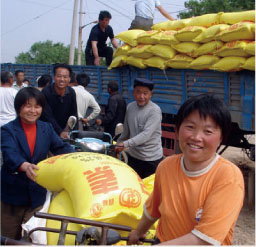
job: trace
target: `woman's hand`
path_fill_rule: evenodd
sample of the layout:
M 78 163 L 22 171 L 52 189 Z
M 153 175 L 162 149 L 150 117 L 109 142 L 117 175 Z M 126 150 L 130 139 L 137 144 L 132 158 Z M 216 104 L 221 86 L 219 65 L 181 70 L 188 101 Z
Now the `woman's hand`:
M 138 240 L 142 237 L 144 238 L 146 236 L 142 235 L 144 236 L 140 236 L 139 232 L 137 230 L 133 230 L 128 236 L 128 240 L 129 239 L 127 243 L 127 245 L 132 245 L 136 244 L 138 245 L 142 245 L 142 242 Z
M 28 162 L 24 162 L 20 167 L 20 171 L 21 171 L 25 172 L 28 178 L 35 182 L 35 178 L 37 175 L 34 171 L 34 169 L 39 170 L 39 168 L 35 165 Z

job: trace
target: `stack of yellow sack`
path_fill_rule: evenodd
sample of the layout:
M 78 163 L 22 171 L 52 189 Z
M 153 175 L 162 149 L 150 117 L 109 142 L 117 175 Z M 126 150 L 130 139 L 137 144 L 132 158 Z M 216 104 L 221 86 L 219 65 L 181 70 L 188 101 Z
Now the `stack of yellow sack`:
M 135 229 L 143 212 L 143 206 L 152 188 L 148 189 L 136 172 L 126 164 L 117 159 L 103 154 L 81 152 L 69 154 L 61 155 L 49 158 L 43 161 L 38 164 L 39 169 L 37 172 L 36 182 L 42 186 L 53 192 L 59 192 L 57 196 L 52 200 L 49 208 L 48 213 L 87 219 L 92 220 L 129 226 Z M 58 240 L 58 234 L 47 232 L 47 245 L 56 245 Z M 47 220 L 47 227 L 60 229 L 60 221 Z M 66 245 L 75 245 L 75 235 L 67 235 L 65 242 Z M 68 224 L 68 230 L 77 231 L 81 230 L 83 226 L 75 224 Z M 155 230 L 155 226 L 151 229 Z M 123 232 L 121 236 L 125 236 Z
M 153 25 L 152 31 L 134 30 L 125 31 L 116 35 L 116 38 L 125 43 L 115 51 L 113 60 L 109 69 L 126 65 L 131 65 L 139 68 L 154 67 L 161 69 L 172 68 L 189 69 L 208 69 L 220 71 L 238 71 L 244 69 L 255 70 L 255 10 L 241 12 L 208 14 L 192 18 L 173 21 L 167 21 Z

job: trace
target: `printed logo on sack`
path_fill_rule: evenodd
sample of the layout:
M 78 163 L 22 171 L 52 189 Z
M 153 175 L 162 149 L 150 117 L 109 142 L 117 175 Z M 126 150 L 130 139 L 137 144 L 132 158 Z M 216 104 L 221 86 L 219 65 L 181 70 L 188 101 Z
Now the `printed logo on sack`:
M 138 207 L 141 203 L 141 196 L 139 192 L 137 190 L 129 188 L 124 188 L 126 189 L 123 189 L 119 197 L 119 203 L 122 207 L 123 206 L 130 208 L 134 208 Z
M 101 216 L 103 208 L 101 204 L 97 203 L 94 203 L 91 208 L 90 210 L 91 214 L 92 217 L 97 218 Z
M 203 212 L 203 208 L 200 208 L 196 210 L 195 215 L 195 220 L 198 224 L 200 220 Z

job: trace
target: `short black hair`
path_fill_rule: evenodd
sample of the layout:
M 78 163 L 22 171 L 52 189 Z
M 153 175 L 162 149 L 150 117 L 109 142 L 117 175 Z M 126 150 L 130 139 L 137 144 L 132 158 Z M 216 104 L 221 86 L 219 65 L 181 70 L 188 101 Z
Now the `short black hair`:
M 21 107 L 28 102 L 29 99 L 35 99 L 38 105 L 40 105 L 43 109 L 45 105 L 45 97 L 42 92 L 40 92 L 37 88 L 31 87 L 25 87 L 21 89 L 20 89 L 16 95 L 15 99 L 14 100 L 14 107 L 17 114 L 18 115 L 19 115 Z
M 65 64 L 57 63 L 59 64 L 55 64 L 53 70 L 54 77 L 56 74 L 56 70 L 59 68 L 64 68 L 68 70 L 69 70 L 69 75 L 71 78 L 72 71 L 71 67 L 69 65 Z
M 78 85 L 80 85 L 84 87 L 87 87 L 90 82 L 90 77 L 85 73 L 81 73 L 77 75 L 76 78 Z
M 16 70 L 15 72 L 15 76 L 16 76 L 20 73 L 24 73 L 24 71 L 22 70 Z
M 197 96 L 194 96 L 185 101 L 178 111 L 176 118 L 176 127 L 178 132 L 181 125 L 185 118 L 187 118 L 192 112 L 197 111 L 198 111 L 201 118 L 202 116 L 205 120 L 207 116 L 208 116 L 212 118 L 215 122 L 217 126 L 221 129 L 222 137 L 222 143 L 226 142 L 227 138 L 228 138 L 231 127 L 231 116 L 229 111 L 225 105 L 223 104 L 221 100 L 214 95 L 210 94 L 201 94 Z
M 153 90 L 154 86 L 153 82 L 147 79 L 143 78 L 136 78 L 134 81 L 134 88 L 138 86 L 148 87 L 151 91 Z
M 43 74 L 38 80 L 38 87 L 45 87 L 47 84 L 51 84 L 52 83 L 52 79 L 51 75 L 47 74 Z
M 110 89 L 111 89 L 112 92 L 114 92 L 118 91 L 118 85 L 117 81 L 109 81 L 108 85 L 106 86 Z
M 111 16 L 110 12 L 106 11 L 100 11 L 99 16 L 98 20 L 99 19 L 100 20 L 104 20 L 105 18 L 110 19 L 113 17 Z
M 10 78 L 13 78 L 13 74 L 12 73 L 7 71 L 3 71 L 2 73 L 1 71 L 1 83 L 4 84 L 9 83 Z

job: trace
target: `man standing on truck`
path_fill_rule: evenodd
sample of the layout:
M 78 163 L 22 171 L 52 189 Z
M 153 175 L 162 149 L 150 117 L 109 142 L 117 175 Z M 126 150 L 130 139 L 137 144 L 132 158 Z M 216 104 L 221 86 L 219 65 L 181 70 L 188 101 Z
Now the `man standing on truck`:
M 113 56 L 113 51 L 112 47 L 109 47 L 105 44 L 109 36 L 110 39 L 112 44 L 116 49 L 118 46 L 117 42 L 114 36 L 113 30 L 112 28 L 109 24 L 111 18 L 112 18 L 111 14 L 107 11 L 101 11 L 98 18 L 99 22 L 99 23 L 94 26 L 91 31 L 87 43 L 85 51 L 86 65 L 100 65 L 100 57 L 105 57 L 106 59 L 106 65 L 108 66 L 111 64 Z
M 161 129 L 162 113 L 160 107 L 158 106 L 150 100 L 152 96 L 152 91 L 154 86 L 152 81 L 142 78 L 137 78 L 134 82 L 134 86 L 133 95 L 136 101 L 131 103 L 127 107 L 124 125 L 124 130 L 117 142 L 116 151 L 120 152 L 127 148 L 128 158 L 128 164 L 138 173 L 141 178 L 144 178 L 154 173 L 158 165 L 163 158 L 163 153 L 161 139 Z
M 129 30 L 134 29 L 141 29 L 146 31 L 151 30 L 152 24 L 153 26 L 154 12 L 156 8 L 157 8 L 162 15 L 168 19 L 172 21 L 175 19 L 161 6 L 161 4 L 159 0 L 137 0 L 135 4 L 135 18 L 132 22 L 130 27 Z

